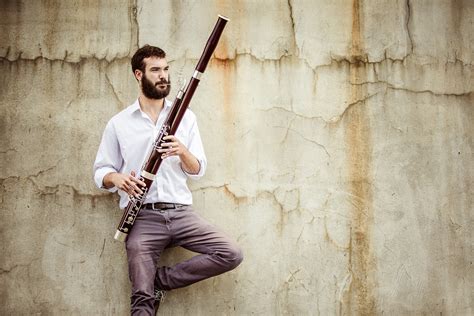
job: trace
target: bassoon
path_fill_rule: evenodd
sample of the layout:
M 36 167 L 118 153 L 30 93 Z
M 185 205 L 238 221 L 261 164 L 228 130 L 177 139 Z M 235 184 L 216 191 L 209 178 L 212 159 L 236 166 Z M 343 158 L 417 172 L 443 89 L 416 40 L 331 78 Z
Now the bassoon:
M 130 200 L 125 209 L 114 238 L 120 241 L 125 241 L 133 226 L 155 177 L 162 162 L 161 154 L 158 150 L 164 142 L 163 138 L 168 135 L 173 135 L 175 134 L 186 111 L 203 74 L 214 51 L 217 45 L 224 28 L 229 19 L 223 16 L 219 15 L 218 20 L 208 40 L 192 76 L 186 87 L 179 90 L 170 111 L 163 124 L 158 135 L 154 141 L 149 155 L 145 162 L 138 178 L 146 184 L 140 189 L 144 192 L 136 197 L 132 195 L 128 196 Z

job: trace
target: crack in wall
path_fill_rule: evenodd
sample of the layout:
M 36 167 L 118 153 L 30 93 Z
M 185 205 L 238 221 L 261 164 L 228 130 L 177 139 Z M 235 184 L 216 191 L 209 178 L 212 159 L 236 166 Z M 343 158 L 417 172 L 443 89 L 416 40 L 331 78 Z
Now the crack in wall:
M 19 152 L 14 148 L 10 148 L 4 151 L 0 151 L 0 154 L 6 154 L 10 152 Z
M 37 178 L 45 173 L 46 173 L 57 168 L 57 164 L 58 164 L 62 161 L 66 160 L 66 158 L 61 158 L 52 166 L 48 168 L 41 170 L 40 169 L 37 173 L 26 176 L 28 177 L 13 176 L 9 176 L 1 178 L 0 179 L 0 183 L 2 183 L 2 184 L 6 181 L 11 180 L 13 179 L 17 181 L 21 181 L 22 179 L 26 180 L 30 180 L 35 181 L 32 179 Z
M 411 11 L 410 0 L 406 0 L 406 22 L 405 26 L 406 30 L 410 45 L 410 51 L 408 55 L 411 54 L 413 54 L 414 50 L 414 43 L 410 30 L 411 15 L 412 15 Z
M 416 90 L 405 88 L 396 87 L 391 85 L 392 84 L 387 83 L 388 86 L 387 89 L 392 90 L 401 91 L 418 94 L 429 94 L 433 96 L 440 97 L 445 97 L 466 98 L 471 98 L 472 94 L 472 90 L 471 92 L 459 93 L 441 93 L 435 92 L 431 90 Z
M 104 240 L 103 243 L 100 253 L 99 258 L 101 258 L 104 252 L 105 247 L 106 243 L 106 238 L 102 239 Z
M 416 61 L 418 57 L 428 57 L 438 62 L 432 62 L 414 63 L 423 66 L 438 65 L 455 65 L 460 64 L 464 67 L 473 67 L 474 63 L 467 62 L 458 58 L 447 58 L 441 61 L 438 57 L 426 55 L 420 55 L 414 58 L 412 54 L 407 55 L 403 58 L 396 58 L 385 56 L 379 60 L 369 60 L 366 55 L 358 55 L 354 56 L 350 55 L 344 56 L 339 56 L 329 52 L 329 63 L 323 63 L 312 66 L 308 59 L 304 57 L 291 54 L 282 54 L 277 58 L 260 57 L 254 54 L 250 51 L 241 52 L 234 48 L 233 58 L 224 58 L 213 55 L 210 62 L 220 62 L 224 63 L 231 62 L 236 62 L 243 57 L 251 57 L 252 59 L 261 63 L 272 62 L 281 62 L 285 59 L 292 59 L 304 62 L 306 66 L 314 72 L 321 68 L 329 67 L 335 64 L 344 64 L 342 63 L 353 64 L 380 65 L 387 61 L 405 63 L 409 58 Z M 58 62 L 76 64 L 81 64 L 86 61 L 93 60 L 101 62 L 104 61 L 108 63 L 125 60 L 129 62 L 131 56 L 116 56 L 112 58 L 99 57 L 95 55 L 83 56 L 76 60 L 67 60 L 56 58 L 52 58 L 42 55 L 31 58 L 24 58 L 18 55 L 17 58 L 11 59 L 6 56 L 0 56 L 0 61 L 4 60 L 10 63 L 14 63 L 20 61 L 31 61 L 42 60 L 54 62 Z M 175 59 L 170 59 L 169 62 L 175 62 L 184 58 L 187 62 L 198 62 L 198 58 L 186 57 Z
M 210 189 L 218 190 L 222 190 L 229 196 L 233 199 L 236 204 L 238 204 L 247 200 L 248 197 L 244 196 L 244 197 L 236 195 L 236 194 L 228 188 L 229 184 L 222 184 L 224 185 L 215 186 L 211 186 L 199 187 L 193 190 L 195 192 L 200 191 L 204 191 Z
M 98 194 L 81 192 L 80 190 L 72 185 L 63 183 L 59 183 L 53 186 L 45 186 L 41 187 L 35 180 L 41 174 L 51 170 L 57 166 L 55 166 L 41 171 L 36 174 L 25 177 L 15 176 L 11 176 L 0 178 L 0 185 L 4 186 L 3 193 L 5 190 L 4 182 L 11 180 L 14 180 L 18 182 L 23 181 L 28 181 L 33 184 L 37 193 L 41 196 L 51 195 L 55 195 L 61 192 L 61 188 L 66 188 L 76 196 L 81 197 L 92 199 L 102 198 L 107 199 L 111 198 L 108 192 L 102 192 Z
M 358 104 L 363 103 L 368 100 L 383 92 L 378 92 L 369 95 L 363 98 L 350 103 L 344 108 L 343 112 L 339 115 L 335 115 L 329 119 L 325 119 L 321 116 L 314 116 L 304 115 L 292 109 L 288 109 L 283 107 L 278 106 L 274 106 L 270 108 L 260 110 L 258 111 L 267 112 L 276 110 L 283 111 L 296 117 L 304 119 L 321 121 L 325 125 L 331 125 L 339 122 L 350 108 Z M 393 90 L 402 91 L 410 93 L 421 94 L 429 94 L 438 97 L 447 97 L 464 98 L 468 98 L 472 97 L 472 92 L 458 93 L 441 93 L 430 90 L 419 90 L 411 89 L 407 88 L 397 87 L 390 83 L 382 80 L 372 81 L 357 83 L 350 83 L 351 85 L 356 86 L 361 86 L 373 84 L 382 84 L 386 86 L 385 90 Z M 291 126 L 293 121 L 288 125 Z M 288 137 L 285 135 L 285 139 Z
M 345 108 L 343 112 L 339 115 L 334 116 L 329 119 L 328 123 L 333 124 L 339 123 L 344 117 L 349 110 L 353 107 L 359 104 L 364 104 L 370 99 L 378 95 L 381 92 L 377 92 L 377 93 L 370 94 L 362 98 L 354 100 L 354 101 L 349 103 Z
M 229 188 L 230 184 L 223 184 L 221 185 L 214 185 L 198 187 L 193 190 L 194 192 L 203 191 L 210 190 L 208 189 L 215 190 L 221 190 L 225 192 L 229 196 L 238 204 L 243 202 L 248 203 L 257 199 L 263 195 L 271 195 L 276 202 L 280 205 L 282 209 L 287 210 L 283 205 L 278 199 L 275 192 L 278 188 L 278 187 L 272 190 L 256 190 L 255 194 L 249 195 L 240 195 L 236 193 Z M 288 211 L 288 213 L 297 209 L 300 207 L 300 200 L 298 196 L 298 202 L 296 207 Z M 294 188 L 291 190 L 287 190 L 284 192 L 291 192 L 295 190 Z
M 316 68 L 323 67 L 331 66 L 334 64 L 341 64 L 345 63 L 349 65 L 362 65 L 360 64 L 369 65 L 378 65 L 383 63 L 387 61 L 405 63 L 407 59 L 411 57 L 410 55 L 407 55 L 402 58 L 398 58 L 388 57 L 385 49 L 384 58 L 379 60 L 369 60 L 367 56 L 362 56 L 358 55 L 354 56 L 340 56 L 330 53 L 330 63 L 318 65 Z
M 34 57 L 26 58 L 28 57 L 23 57 L 23 51 L 18 52 L 17 56 L 10 56 L 7 54 L 0 56 L 0 60 L 5 60 L 9 62 L 26 61 L 35 61 L 40 59 L 50 61 L 60 61 L 65 63 L 76 64 L 80 64 L 83 62 L 91 59 L 99 61 L 113 62 L 116 60 L 125 59 L 129 60 L 129 51 L 125 54 L 118 54 L 118 53 L 114 56 L 108 56 L 105 53 L 104 56 L 99 56 L 94 54 L 90 55 L 86 55 L 82 54 L 77 57 L 70 57 L 75 55 L 74 53 L 67 50 L 64 51 L 64 56 L 60 58 L 52 58 L 41 54 Z M 7 51 L 8 53 L 10 50 L 10 46 Z
M 132 52 L 136 51 L 139 47 L 139 37 L 140 39 L 139 32 L 140 30 L 138 20 L 138 7 L 137 0 L 131 0 L 130 3 L 131 10 L 130 15 L 130 24 L 132 28 L 131 33 L 131 37 L 130 42 L 132 46 L 130 49 L 129 56 Z M 133 39 L 134 33 L 136 38 L 134 38 Z M 135 46 L 134 45 L 133 47 L 134 43 L 136 43 Z
M 293 109 L 288 109 L 283 107 L 277 106 L 273 106 L 267 109 L 261 109 L 258 111 L 267 112 L 277 110 L 287 112 L 287 113 L 299 118 L 311 120 L 318 120 L 323 122 L 324 123 L 330 123 L 330 122 L 326 120 L 321 116 L 310 116 L 302 114 L 297 112 Z
M 24 268 L 30 266 L 27 264 L 16 264 L 12 266 L 12 267 L 4 269 L 2 268 L 0 268 L 0 275 L 5 274 L 11 273 L 14 270 L 18 268 Z
M 282 128 L 286 128 L 287 132 L 282 142 L 283 143 L 287 141 L 288 133 L 290 131 L 296 134 L 301 138 L 306 141 L 311 143 L 322 149 L 325 153 L 327 157 L 328 158 L 332 157 L 331 156 L 328 151 L 326 147 L 322 144 L 310 139 L 301 133 L 291 127 L 291 122 L 289 127 L 273 126 L 275 127 Z
M 299 48 L 297 42 L 296 35 L 296 31 L 295 22 L 293 14 L 293 7 L 291 3 L 291 0 L 287 0 L 287 2 L 289 9 L 289 15 L 291 23 L 292 29 L 293 40 L 294 54 L 297 56 L 299 56 Z
M 473 91 L 457 93 L 447 92 L 437 92 L 429 89 L 419 90 L 407 88 L 396 86 L 393 84 L 384 80 L 377 80 L 375 81 L 368 81 L 356 83 L 349 83 L 353 86 L 361 86 L 375 84 L 382 84 L 386 86 L 385 89 L 390 90 L 394 90 L 417 94 L 429 94 L 436 97 L 444 97 L 467 98 L 471 98 Z
M 81 198 L 94 199 L 101 199 L 108 200 L 114 198 L 114 196 L 112 196 L 107 193 L 101 193 L 97 194 L 91 193 L 86 193 L 82 192 L 78 189 L 72 185 L 68 184 L 58 184 L 54 186 L 45 186 L 44 189 L 40 188 L 36 183 L 34 183 L 39 194 L 43 194 L 46 195 L 51 194 L 55 195 L 59 192 L 61 188 L 66 189 L 73 193 L 75 197 L 76 196 Z
M 115 89 L 115 88 L 111 81 L 107 72 L 105 72 L 105 75 L 106 81 L 111 89 L 112 94 L 117 102 L 121 107 L 120 109 L 124 108 L 126 103 L 121 101 L 117 92 Z
M 111 58 L 99 57 L 95 55 L 86 56 L 82 56 L 76 60 L 70 60 L 58 58 L 52 58 L 45 56 L 41 55 L 33 58 L 22 58 L 21 56 L 17 56 L 17 58 L 11 59 L 6 56 L 0 56 L 0 61 L 5 61 L 9 63 L 17 63 L 23 61 L 36 62 L 41 60 L 49 62 L 57 62 L 70 64 L 77 65 L 77 64 L 81 65 L 86 62 L 90 61 L 105 62 L 108 64 L 113 63 L 117 61 L 122 61 L 126 60 L 128 62 L 130 61 L 130 57 L 128 55 L 124 56 L 118 56 Z
M 25 268 L 30 269 L 33 264 L 37 261 L 42 260 L 39 258 L 34 258 L 28 261 L 30 262 L 27 263 L 19 264 L 15 264 L 8 268 L 0 268 L 0 275 L 5 274 L 9 274 L 13 272 L 19 268 Z
M 378 80 L 376 81 L 357 83 L 350 83 L 353 85 L 362 85 L 366 83 L 370 83 L 374 84 L 379 83 L 386 84 L 390 89 L 417 93 L 429 93 L 435 96 L 447 96 L 464 98 L 465 97 L 470 97 L 472 92 L 455 93 L 449 92 L 436 92 L 430 89 L 418 90 L 400 87 L 397 87 L 386 81 Z M 351 60 L 351 58 L 341 58 L 337 59 L 333 57 L 329 65 L 322 65 L 315 68 L 311 68 L 314 74 L 317 76 L 317 72 L 320 68 L 333 66 L 334 63 L 339 64 L 344 63 L 350 65 L 356 65 L 360 66 L 365 65 L 378 65 L 386 61 L 397 62 L 404 62 L 396 59 L 386 58 L 385 60 L 378 62 L 372 62 L 366 61 L 364 62 Z M 296 112 L 293 110 L 284 110 L 291 112 L 300 117 L 321 120 L 326 123 L 333 124 L 338 123 L 345 114 L 349 108 L 359 103 L 364 100 L 360 100 L 356 102 L 348 104 L 348 105 L 340 115 L 333 116 L 328 120 L 326 120 L 320 116 L 306 116 Z M 106 71 L 105 74 L 106 80 L 112 94 L 116 100 L 118 105 L 123 107 L 124 103 L 120 99 L 119 95 L 110 79 L 109 75 Z M 110 61 L 105 61 L 108 63 L 114 62 L 116 60 L 120 62 L 126 60 L 128 63 L 128 57 L 126 58 L 121 58 Z M 104 61 L 104 59 L 91 58 L 87 58 L 80 61 L 82 62 L 87 60 Z M 49 60 L 47 61 L 64 63 L 66 61 L 58 60 Z M 373 67 L 377 78 L 378 74 L 376 70 L 377 67 Z M 39 59 L 44 59 L 43 57 L 39 57 L 34 60 L 35 62 Z M 455 64 L 457 63 L 457 61 L 453 63 L 446 63 L 446 65 Z M 306 66 L 310 67 L 306 60 L 305 62 Z M 242 54 L 247 55 L 254 57 L 252 54 Z M 287 57 L 283 56 L 280 60 L 282 60 Z M 260 62 L 268 62 L 268 60 L 264 60 Z M 6 60 L 1 58 L 0 58 L 0 60 Z M 375 96 L 374 95 L 368 96 L 370 97 Z M 238 59 L 239 55 L 235 58 Z
M 474 63 L 469 63 L 462 60 L 458 58 L 447 58 L 441 61 L 437 56 L 425 55 L 419 55 L 415 56 L 412 54 L 407 54 L 402 58 L 398 58 L 388 57 L 385 50 L 384 58 L 377 60 L 361 59 L 356 56 L 355 57 L 349 56 L 340 56 L 330 53 L 330 63 L 317 65 L 312 69 L 317 69 L 323 67 L 332 66 L 334 63 L 339 64 L 343 63 L 354 64 L 379 65 L 387 61 L 390 61 L 394 63 L 400 63 L 405 64 L 408 60 L 419 61 L 419 58 L 424 57 L 428 57 L 433 60 L 437 60 L 437 62 L 429 62 L 425 61 L 414 64 L 423 66 L 438 65 L 455 65 L 460 64 L 464 67 L 473 67 Z
M 299 189 L 285 190 L 285 192 L 292 192 L 296 190 L 298 191 L 298 195 L 296 204 L 293 208 L 289 209 L 284 205 L 284 201 L 280 201 L 278 197 L 276 192 L 279 188 L 279 186 L 272 190 L 257 190 L 254 195 L 244 196 L 240 196 L 235 193 L 230 189 L 228 184 L 224 184 L 219 186 L 208 186 L 197 188 L 192 192 L 203 191 L 210 189 L 217 190 L 221 190 L 227 195 L 231 197 L 235 204 L 240 205 L 243 203 L 246 203 L 246 205 L 252 205 L 258 200 L 263 198 L 264 199 L 270 200 L 277 205 L 278 209 L 279 219 L 276 225 L 279 233 L 282 234 L 284 230 L 286 224 L 288 220 L 288 216 L 293 213 L 301 210 L 301 199 Z
M 65 158 L 61 158 L 52 166 L 46 169 L 42 170 L 40 170 L 35 174 L 28 176 L 28 178 L 37 178 L 45 173 L 46 173 L 57 168 L 60 163 L 65 160 L 67 159 Z

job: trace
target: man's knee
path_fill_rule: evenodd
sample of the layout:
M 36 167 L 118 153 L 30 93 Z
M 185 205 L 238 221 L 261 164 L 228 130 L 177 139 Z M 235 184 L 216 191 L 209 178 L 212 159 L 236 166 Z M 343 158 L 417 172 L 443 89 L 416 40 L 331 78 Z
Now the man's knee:
M 243 253 L 241 249 L 238 245 L 234 244 L 230 244 L 226 254 L 226 260 L 228 269 L 231 270 L 237 267 L 243 260 Z

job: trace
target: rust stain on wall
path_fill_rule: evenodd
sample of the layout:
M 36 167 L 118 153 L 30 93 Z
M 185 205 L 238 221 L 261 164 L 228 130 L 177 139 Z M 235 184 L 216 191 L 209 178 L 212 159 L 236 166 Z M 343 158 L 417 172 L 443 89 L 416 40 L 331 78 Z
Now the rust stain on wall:
M 351 85 L 349 104 L 359 103 L 349 109 L 346 118 L 346 139 L 348 163 L 348 177 L 349 191 L 352 196 L 351 207 L 351 214 L 352 222 L 350 231 L 349 258 L 349 269 L 352 276 L 352 283 L 347 297 L 347 308 L 349 314 L 366 315 L 375 315 L 374 281 L 375 263 L 371 247 L 371 233 L 373 221 L 373 215 L 371 179 L 372 142 L 369 117 L 366 101 L 363 101 L 367 91 L 365 85 Z M 353 21 L 352 26 L 351 61 L 349 68 L 350 82 L 366 81 L 367 73 L 366 64 L 367 58 L 364 52 L 363 33 L 363 16 L 361 0 L 353 0 Z

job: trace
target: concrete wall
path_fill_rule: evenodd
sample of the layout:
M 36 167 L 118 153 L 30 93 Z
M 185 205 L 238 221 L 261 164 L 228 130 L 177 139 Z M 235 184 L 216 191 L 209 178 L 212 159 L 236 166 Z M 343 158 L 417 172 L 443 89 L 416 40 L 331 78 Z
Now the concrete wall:
M 149 42 L 168 51 L 173 81 L 189 79 L 218 13 L 231 19 L 191 105 L 197 116 L 209 161 L 208 173 L 201 181 L 191 183 L 197 210 L 238 240 L 246 254 L 243 264 L 233 272 L 168 294 L 162 315 L 470 315 L 474 313 L 474 189 L 473 122 L 474 2 L 470 0 L 426 0 L 152 1 L 26 1 L 0 1 L 0 192 L 1 200 L 0 315 L 128 315 L 129 285 L 123 245 L 112 238 L 121 215 L 115 197 L 94 188 L 91 170 L 103 128 L 110 117 L 133 101 L 138 91 L 128 63 L 135 49 Z M 167 251 L 163 263 L 175 262 L 192 255 L 182 250 Z

